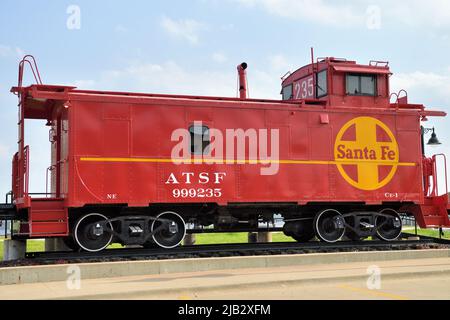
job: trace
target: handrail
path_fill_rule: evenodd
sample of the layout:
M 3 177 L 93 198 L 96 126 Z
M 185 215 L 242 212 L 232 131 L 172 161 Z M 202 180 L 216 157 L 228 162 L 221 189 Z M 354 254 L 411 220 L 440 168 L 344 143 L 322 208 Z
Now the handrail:
M 448 175 L 447 170 L 447 162 L 445 154 L 437 154 L 433 156 L 433 190 L 432 194 L 436 196 L 439 196 L 439 189 L 437 175 L 437 157 L 442 156 L 444 161 L 444 171 L 446 194 L 448 194 L 448 184 L 447 179 Z
M 398 93 L 392 92 L 389 97 L 389 101 L 392 103 L 391 101 L 393 96 L 397 97 L 396 98 L 395 104 L 396 103 L 398 102 Z
M 24 71 L 25 64 L 28 63 L 33 74 L 35 80 L 37 84 L 42 85 L 42 81 L 35 57 L 31 55 L 27 55 L 23 57 L 23 58 L 19 63 L 18 84 L 18 88 L 22 88 Z
M 392 104 L 391 100 L 392 100 L 393 95 L 394 96 L 396 97 L 396 101 L 392 103 L 396 104 L 399 104 L 399 100 L 402 98 L 406 98 L 406 99 L 408 98 L 408 94 L 406 90 L 405 89 L 401 89 L 398 93 L 392 92 L 389 97 L 389 100 Z M 405 95 L 404 97 L 400 97 L 401 93 L 405 93 Z
M 64 166 L 67 161 L 66 159 L 62 160 L 61 160 L 54 164 L 50 166 L 46 169 L 46 187 L 45 189 L 46 193 L 44 193 L 48 195 L 57 194 L 55 193 L 49 193 L 48 190 L 48 184 L 49 186 L 48 179 L 49 172 L 53 171 L 57 166 L 61 165 L 61 171 L 63 171 L 64 167 Z M 64 184 L 64 175 L 61 175 L 63 181 L 61 182 L 61 186 L 65 185 Z M 55 183 L 59 183 L 58 181 Z
M 24 188 L 23 193 L 24 191 L 24 196 L 28 196 L 29 186 L 29 146 L 27 145 L 24 149 L 25 162 L 24 163 L 25 166 L 24 171 Z
M 14 156 L 13 161 L 13 194 L 15 199 L 20 198 L 24 198 L 28 196 L 29 186 L 29 146 L 25 146 L 23 150 L 23 155 L 21 158 L 18 153 Z
M 18 196 L 19 192 L 18 177 L 19 174 L 18 169 L 18 162 L 19 152 L 16 152 L 12 160 L 12 193 L 14 196 Z

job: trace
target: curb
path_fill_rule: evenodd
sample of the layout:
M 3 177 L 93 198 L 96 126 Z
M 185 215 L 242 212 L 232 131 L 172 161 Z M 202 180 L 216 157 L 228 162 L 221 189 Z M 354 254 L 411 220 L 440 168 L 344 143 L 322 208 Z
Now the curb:
M 177 273 L 182 273 L 219 270 L 277 267 L 283 267 L 303 265 L 380 261 L 440 258 L 450 258 L 450 249 L 433 249 L 431 250 L 413 250 L 372 252 L 328 253 L 305 254 L 297 255 L 255 256 L 243 257 L 203 258 L 169 260 L 133 261 L 53 265 L 4 268 L 0 269 L 0 285 L 65 281 L 73 271 L 68 268 L 77 265 L 80 269 L 82 279 L 96 279 L 129 276 L 151 275 Z

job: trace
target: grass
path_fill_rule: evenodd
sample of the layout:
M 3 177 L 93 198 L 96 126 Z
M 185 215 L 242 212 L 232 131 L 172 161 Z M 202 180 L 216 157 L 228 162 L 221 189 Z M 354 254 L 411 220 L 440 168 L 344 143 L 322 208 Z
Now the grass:
M 418 235 L 420 235 L 432 237 L 439 238 L 439 230 L 437 229 L 422 229 L 418 228 Z M 415 231 L 413 227 L 412 229 L 403 230 L 405 231 L 403 232 L 410 234 L 415 235 Z M 446 231 L 448 232 L 444 232 L 444 236 L 441 238 L 446 239 L 450 239 L 450 232 Z
M 248 233 L 226 233 L 206 234 L 196 234 L 196 245 L 213 244 L 238 243 L 248 243 Z M 27 240 L 27 252 L 40 252 L 45 250 L 45 244 L 44 240 L 33 240 Z M 274 232 L 272 235 L 272 242 L 294 242 L 292 238 L 286 236 L 281 232 Z M 439 231 L 436 229 L 422 229 L 418 228 L 418 235 L 434 237 L 439 238 Z M 3 240 L 0 240 L 0 260 L 3 260 Z M 409 228 L 404 231 L 413 235 L 415 234 L 414 228 Z M 108 248 L 122 248 L 121 244 L 113 244 Z M 443 238 L 450 239 L 450 232 L 446 231 Z
M 215 234 L 196 234 L 196 244 L 200 245 L 209 244 L 214 244 L 237 243 L 248 243 L 248 233 L 217 233 Z M 295 241 L 290 237 L 286 237 L 283 233 L 279 232 L 274 232 L 276 233 L 272 233 L 272 242 L 282 242 Z

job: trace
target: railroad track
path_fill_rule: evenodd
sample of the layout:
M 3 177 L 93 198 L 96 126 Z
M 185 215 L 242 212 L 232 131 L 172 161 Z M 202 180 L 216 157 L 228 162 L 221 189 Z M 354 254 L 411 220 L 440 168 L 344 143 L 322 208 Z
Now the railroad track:
M 132 260 L 152 260 L 171 259 L 194 258 L 236 256 L 293 254 L 333 252 L 366 251 L 378 251 L 441 248 L 450 247 L 450 240 L 432 238 L 428 237 L 420 237 L 420 240 L 402 240 L 390 242 L 378 241 L 340 242 L 332 244 L 320 242 L 296 243 L 297 242 L 274 243 L 230 244 L 198 245 L 194 246 L 181 246 L 173 249 L 151 248 L 152 249 L 136 248 L 110 249 L 95 253 L 85 252 L 30 252 L 26 254 L 26 259 L 21 261 L 16 261 L 16 265 L 67 263 L 98 262 Z M 410 234 L 403 234 L 402 238 L 414 236 Z

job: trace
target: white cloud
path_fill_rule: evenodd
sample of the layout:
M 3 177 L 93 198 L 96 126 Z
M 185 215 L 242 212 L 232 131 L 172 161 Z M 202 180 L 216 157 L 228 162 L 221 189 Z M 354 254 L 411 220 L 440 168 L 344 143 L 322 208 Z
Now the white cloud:
M 439 28 L 450 28 L 450 1 L 446 0 L 430 0 L 426 1 L 420 0 L 410 0 L 394 1 L 382 0 L 381 3 L 383 7 L 383 12 L 388 18 L 395 19 L 409 26 L 421 26 Z
M 319 0 L 229 0 L 247 7 L 259 7 L 273 15 L 301 21 L 313 22 L 318 24 L 342 27 L 366 26 L 370 18 L 370 11 L 366 9 L 375 7 L 379 9 L 383 23 L 386 21 L 396 24 L 400 23 L 411 27 L 438 28 L 450 28 L 450 1 L 446 0 L 399 0 L 395 1 L 389 0 L 357 0 L 341 1 Z
M 424 88 L 422 87 L 431 88 L 438 88 L 443 86 L 450 88 L 450 83 L 448 83 L 448 76 L 441 75 L 430 72 L 426 72 L 417 71 L 410 73 L 406 73 L 394 75 L 392 79 L 396 86 L 403 86 L 407 88 L 419 87 Z
M 213 61 L 217 62 L 218 63 L 223 63 L 227 61 L 228 59 L 226 55 L 220 52 L 215 52 L 217 53 L 213 53 L 212 57 Z
M 122 34 L 127 32 L 129 30 L 126 27 L 120 24 L 119 24 L 115 26 L 114 31 L 117 33 Z
M 206 96 L 214 96 L 237 97 L 236 78 L 236 68 L 208 70 L 188 69 L 179 65 L 172 61 L 168 61 L 161 63 L 151 63 L 144 61 L 138 61 L 122 69 L 108 70 L 102 73 L 98 80 L 80 80 L 75 83 L 81 89 L 112 90 L 138 92 L 193 95 Z M 250 97 L 256 98 L 279 99 L 279 93 L 280 83 L 279 72 L 275 70 L 263 71 L 251 67 L 248 71 L 249 89 Z
M 235 25 L 231 23 L 229 24 L 225 24 L 220 27 L 221 30 L 224 31 L 230 31 L 235 29 Z
M 78 88 L 83 89 L 91 89 L 95 88 L 96 84 L 96 81 L 94 80 L 75 80 L 73 84 L 69 84 Z
M 0 58 L 9 58 L 14 57 L 21 58 L 25 55 L 23 50 L 22 49 L 18 47 L 14 47 L 0 44 Z
M 280 54 L 278 54 L 276 55 L 270 56 L 269 59 L 271 67 L 276 71 L 286 71 L 289 69 L 290 65 L 287 59 L 284 55 Z
M 312 22 L 316 22 L 327 25 L 336 25 L 340 26 L 347 25 L 355 25 L 363 22 L 365 11 L 358 10 L 352 5 L 333 2 L 333 4 L 320 0 L 233 0 L 245 6 L 252 7 L 258 6 L 261 7 L 269 13 L 273 15 L 299 20 Z
M 135 63 L 123 69 L 105 71 L 101 80 L 97 82 L 96 87 L 110 88 L 115 89 L 145 92 L 177 94 L 200 95 L 216 95 L 233 96 L 235 84 L 235 77 L 230 77 L 223 72 L 215 71 L 187 71 L 171 60 L 164 63 L 158 64 L 143 62 Z
M 161 21 L 161 25 L 164 29 L 167 32 L 173 36 L 179 38 L 186 40 L 192 44 L 196 44 L 199 43 L 199 32 L 204 29 L 205 29 L 205 25 L 202 23 L 192 19 L 177 20 L 177 21 L 167 17 L 163 17 Z
M 0 143 L 0 158 L 5 158 L 10 157 L 10 154 L 8 146 L 7 146 L 2 143 Z
M 394 74 L 391 79 L 391 92 L 398 92 L 401 88 L 416 96 L 427 97 L 433 96 L 433 100 L 443 100 L 443 103 L 450 103 L 450 74 L 439 74 L 428 72 L 415 71 L 411 73 L 406 73 Z

